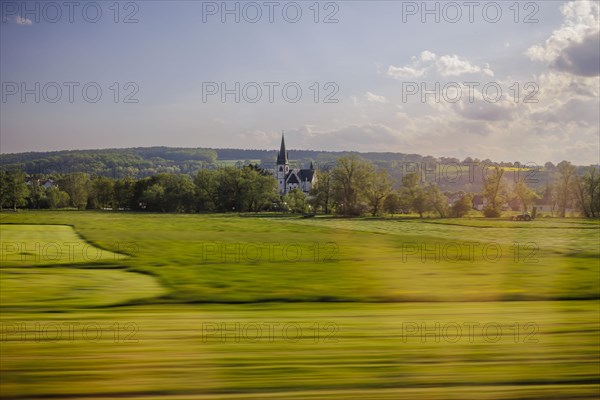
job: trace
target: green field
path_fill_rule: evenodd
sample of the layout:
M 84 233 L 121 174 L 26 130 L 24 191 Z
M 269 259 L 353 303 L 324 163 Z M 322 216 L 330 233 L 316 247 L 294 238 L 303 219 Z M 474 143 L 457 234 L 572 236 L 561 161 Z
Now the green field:
M 121 397 L 141 399 L 480 399 L 597 399 L 600 394 L 600 222 L 577 219 L 541 219 L 530 222 L 476 219 L 382 219 L 304 218 L 270 215 L 182 215 L 86 212 L 27 212 L 1 214 L 0 324 L 0 398 L 44 398 L 99 399 Z

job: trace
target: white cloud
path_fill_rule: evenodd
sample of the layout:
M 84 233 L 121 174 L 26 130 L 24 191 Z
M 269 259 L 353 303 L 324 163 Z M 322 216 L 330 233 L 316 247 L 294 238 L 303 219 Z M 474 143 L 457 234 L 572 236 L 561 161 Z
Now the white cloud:
M 19 16 L 18 16 L 15 18 L 15 22 L 19 25 L 32 25 L 32 21 L 31 20 L 27 18 L 23 18 Z
M 495 76 L 488 63 L 482 67 L 475 65 L 468 60 L 457 55 L 443 55 L 439 57 L 434 53 L 424 49 L 418 58 L 413 56 L 411 64 L 401 67 L 390 65 L 388 69 L 388 75 L 396 79 L 417 78 L 426 76 L 428 71 L 433 69 L 439 74 L 444 77 L 453 76 L 459 76 L 465 74 L 481 74 L 487 76 Z
M 542 44 L 533 45 L 525 53 L 531 60 L 547 62 L 553 69 L 581 76 L 598 76 L 600 72 L 600 17 L 600 4 L 593 1 L 573 1 L 563 5 L 561 9 L 564 19 L 562 26 L 553 32 L 549 38 Z
M 435 60 L 436 56 L 436 54 L 426 50 L 422 52 L 421 51 L 420 59 L 423 61 L 430 61 Z
M 365 96 L 367 101 L 370 102 L 375 103 L 379 103 L 383 104 L 387 103 L 387 99 L 383 96 L 378 95 L 374 94 L 371 92 L 367 92 Z
M 425 69 L 418 69 L 412 68 L 408 66 L 404 67 L 397 67 L 390 65 L 388 69 L 388 75 L 389 75 L 397 79 L 408 78 L 417 78 L 423 76 L 425 72 Z
M 489 64 L 486 64 L 484 68 L 482 69 L 482 73 L 487 76 L 494 77 L 494 72 L 490 69 Z
M 444 55 L 437 60 L 436 65 L 439 72 L 442 76 L 457 76 L 469 73 L 477 73 L 481 71 L 481 68 L 477 66 L 472 64 L 466 59 L 462 59 L 456 55 Z

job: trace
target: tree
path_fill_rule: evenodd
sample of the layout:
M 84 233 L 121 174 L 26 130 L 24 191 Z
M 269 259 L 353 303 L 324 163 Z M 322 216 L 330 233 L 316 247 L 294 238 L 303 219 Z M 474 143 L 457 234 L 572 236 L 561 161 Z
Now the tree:
M 312 199 L 311 200 L 312 206 L 316 209 L 323 209 L 324 214 L 329 214 L 333 198 L 333 175 L 331 171 L 327 170 L 319 170 L 318 175 L 318 179 L 315 185 L 311 190 Z
M 8 172 L 2 169 L 0 171 L 0 212 L 7 205 L 8 205 L 9 200 L 8 199 Z
M 159 183 L 154 183 L 147 188 L 143 193 L 140 199 L 143 204 L 144 202 L 145 208 L 149 211 L 157 211 L 164 212 L 166 211 L 165 204 L 165 188 Z
M 37 178 L 32 179 L 28 188 L 28 192 L 29 206 L 31 208 L 39 209 L 41 204 L 45 201 L 46 196 L 44 188 L 40 184 L 40 180 L 41 179 Z
M 341 157 L 337 160 L 332 172 L 334 198 L 339 206 L 339 211 L 345 215 L 360 215 L 364 209 L 365 189 L 369 182 L 374 171 L 373 165 L 359 157 L 355 155 Z
M 195 188 L 191 178 L 187 175 L 181 175 L 162 173 L 140 181 L 136 185 L 135 190 L 137 200 L 141 208 L 149 211 L 168 212 L 192 212 L 195 208 L 195 198 L 194 194 Z
M 519 199 L 522 205 L 524 212 L 527 212 L 529 204 L 535 199 L 541 198 L 540 196 L 528 187 L 525 181 L 525 177 L 521 177 L 515 186 L 514 191 L 514 196 Z
M 507 187 L 504 178 L 504 169 L 497 166 L 495 166 L 491 174 L 488 173 L 489 169 L 485 169 L 485 176 L 483 182 L 483 195 L 487 200 L 487 205 L 484 209 L 484 216 L 489 217 L 499 217 L 501 214 L 501 206 L 506 201 Z
M 216 195 L 217 202 L 216 200 L 217 209 L 222 212 L 230 212 L 232 211 L 243 212 L 243 187 L 241 177 L 241 172 L 239 169 L 231 167 L 227 167 L 216 171 L 218 181 Z
M 57 187 L 53 186 L 48 189 L 46 195 L 48 200 L 48 204 L 49 208 L 54 209 L 68 207 L 70 202 L 69 194 L 63 191 L 62 191 Z
M 112 208 L 114 201 L 114 182 L 112 179 L 105 177 L 98 177 L 91 182 L 90 199 L 95 208 Z
M 365 191 L 367 200 L 370 207 L 372 216 L 376 216 L 380 214 L 382 210 L 384 200 L 392 190 L 392 185 L 388 171 L 384 169 L 379 169 L 372 174 L 371 173 Z
M 600 217 L 600 174 L 597 166 L 591 166 L 583 177 L 577 177 L 574 182 L 575 196 L 579 206 L 585 217 L 590 218 L 595 218 Z
M 448 214 L 448 198 L 442 193 L 437 185 L 431 183 L 427 188 L 426 192 L 427 200 L 429 204 L 429 208 L 436 211 L 440 218 L 445 218 Z
M 242 199 L 242 209 L 239 211 L 252 211 L 257 212 L 267 207 L 272 200 L 275 193 L 276 183 L 271 174 L 253 165 L 250 165 L 243 168 L 240 178 L 242 181 L 242 189 L 241 193 Z
M 163 184 L 165 188 L 165 197 L 166 203 L 164 207 L 168 212 L 193 212 L 195 208 L 195 186 L 189 175 L 181 175 L 169 174 L 165 179 Z
M 469 194 L 465 194 L 457 201 L 452 205 L 451 210 L 451 214 L 453 217 L 460 218 L 467 214 L 472 208 L 473 201 L 473 197 Z
M 64 191 L 68 193 L 71 203 L 75 207 L 81 210 L 86 208 L 88 203 L 89 183 L 89 178 L 88 174 L 82 173 L 73 173 L 68 175 L 59 181 L 59 187 L 64 188 Z
M 114 182 L 114 207 L 118 209 L 122 209 L 133 208 L 134 204 L 134 197 L 135 181 L 131 178 L 124 178 L 118 180 Z
M 545 187 L 541 191 L 541 200 L 543 204 L 550 205 L 551 208 L 550 211 L 553 216 L 558 206 L 556 192 L 556 185 L 551 183 L 547 182 Z
M 18 207 L 26 204 L 26 200 L 28 193 L 28 188 L 25 182 L 25 173 L 19 170 L 14 170 L 10 171 L 1 171 L 0 182 L 0 203 L 4 206 L 12 207 L 15 212 Z
M 429 210 L 429 205 L 426 194 L 419 182 L 419 175 L 416 173 L 410 173 L 405 175 L 402 179 L 401 196 L 406 198 L 411 210 L 418 213 L 420 218 L 423 218 L 424 213 Z
M 187 175 L 180 175 L 174 174 L 162 173 L 153 176 L 147 181 L 143 183 L 143 187 L 142 192 L 139 198 L 148 211 L 171 212 L 192 212 L 195 208 L 195 187 L 191 178 Z
M 214 171 L 202 169 L 198 172 L 194 180 L 195 190 L 198 207 L 199 211 L 213 211 L 216 209 L 218 184 L 217 175 Z
M 397 193 L 393 192 L 390 192 L 386 197 L 384 201 L 383 206 L 384 210 L 393 216 L 394 214 L 398 213 L 401 209 L 402 204 L 400 198 Z
M 575 179 L 575 167 L 569 161 L 562 161 L 555 167 L 558 173 L 557 196 L 560 217 L 565 217 L 566 213 L 566 209 L 569 205 L 572 198 L 574 181 Z
M 303 213 L 307 212 L 308 208 L 308 204 L 307 197 L 300 189 L 294 188 L 284 196 L 284 203 L 287 204 L 287 208 L 293 213 Z

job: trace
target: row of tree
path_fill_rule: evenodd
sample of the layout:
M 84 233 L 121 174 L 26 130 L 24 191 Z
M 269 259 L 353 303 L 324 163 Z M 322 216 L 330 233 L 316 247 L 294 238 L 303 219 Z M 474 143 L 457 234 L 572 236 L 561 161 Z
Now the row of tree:
M 20 170 L 0 171 L 0 207 L 41 209 L 56 208 L 142 210 L 157 212 L 227 212 L 290 211 L 299 213 L 320 212 L 354 216 L 368 214 L 375 216 L 385 213 L 393 214 L 414 212 L 421 217 L 430 211 L 440 217 L 461 217 L 473 208 L 473 194 L 464 192 L 452 193 L 444 192 L 434 183 L 428 182 L 418 173 L 406 173 L 398 183 L 392 179 L 388 171 L 356 155 L 339 157 L 331 168 L 318 170 L 317 181 L 309 197 L 296 188 L 281 198 L 276 191 L 276 182 L 271 172 L 252 165 L 241 168 L 232 167 L 213 170 L 200 170 L 194 175 L 162 173 L 139 179 L 130 178 L 114 179 L 102 176 L 91 177 L 85 173 L 73 173 L 53 176 L 53 181 L 47 176 L 27 176 Z M 499 217 L 507 201 L 518 201 L 526 211 L 536 199 L 543 197 L 555 203 L 558 214 L 564 217 L 568 208 L 577 207 L 585 217 L 600 217 L 600 176 L 597 167 L 591 167 L 584 176 L 576 175 L 574 166 L 565 161 L 557 165 L 555 182 L 547 185 L 543 193 L 538 193 L 529 187 L 524 177 L 512 185 L 505 176 L 505 169 L 499 166 L 491 167 L 486 171 L 482 192 L 477 194 L 485 199 L 484 216 Z
M 443 218 L 448 216 L 461 217 L 473 208 L 473 194 L 461 192 L 455 193 L 442 192 L 435 183 L 428 182 L 418 173 L 404 174 L 399 182 L 394 183 L 386 169 L 376 167 L 371 163 L 356 156 L 340 157 L 330 171 L 319 171 L 319 179 L 313 193 L 312 202 L 315 208 L 328 213 L 332 210 L 345 215 L 360 215 L 368 212 L 374 216 L 386 212 L 391 214 L 413 212 L 421 217 L 428 212 L 432 212 Z M 555 183 L 548 182 L 543 193 L 538 193 L 529 187 L 524 175 L 514 185 L 505 177 L 506 169 L 500 166 L 494 166 L 484 170 L 483 188 L 480 194 L 485 200 L 483 212 L 486 217 L 499 217 L 509 201 L 519 201 L 522 211 L 527 211 L 535 200 L 545 197 L 563 218 L 568 208 L 576 208 L 586 217 L 600 217 L 600 175 L 597 167 L 592 166 L 582 177 L 575 174 L 576 168 L 570 162 L 564 161 L 555 166 Z
M 483 211 L 486 217 L 497 217 L 501 215 L 502 205 L 514 198 L 519 201 L 523 210 L 527 211 L 530 205 L 537 199 L 544 198 L 545 202 L 550 204 L 560 217 L 565 217 L 568 208 L 578 209 L 586 218 L 600 218 L 600 174 L 597 166 L 591 166 L 583 176 L 576 175 L 576 167 L 567 161 L 563 161 L 557 165 L 554 182 L 547 184 L 542 193 L 537 193 L 528 187 L 524 178 L 520 179 L 511 190 L 504 176 L 505 170 L 499 167 L 493 167 L 484 182 L 482 195 L 487 199 L 487 204 Z
M 212 171 L 200 170 L 193 180 L 189 175 L 163 173 L 137 180 L 132 178 L 116 179 L 101 176 L 93 178 L 84 173 L 74 173 L 61 176 L 44 187 L 44 179 L 37 178 L 27 181 L 24 173 L 20 171 L 0 171 L 0 206 L 13 208 L 24 207 L 35 209 L 54 209 L 58 208 L 97 209 L 142 210 L 157 212 L 197 212 L 258 211 L 271 208 L 271 202 L 277 199 L 275 188 L 276 184 L 271 174 L 252 166 L 241 168 L 226 168 Z

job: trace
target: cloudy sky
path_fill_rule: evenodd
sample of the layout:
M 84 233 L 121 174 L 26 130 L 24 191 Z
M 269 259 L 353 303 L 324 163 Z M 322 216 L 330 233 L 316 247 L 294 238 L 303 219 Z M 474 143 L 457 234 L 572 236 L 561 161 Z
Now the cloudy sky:
M 600 82 L 599 3 L 591 1 L 485 2 L 466 3 L 386 1 L 292 2 L 218 2 L 168 1 L 108 2 L 79 2 L 71 8 L 60 2 L 3 2 L 0 28 L 2 97 L 0 123 L 2 152 L 149 146 L 276 148 L 283 129 L 290 148 L 333 150 L 390 151 L 438 156 L 489 158 L 496 161 L 555 162 L 567 159 L 579 164 L 599 163 L 599 100 Z

